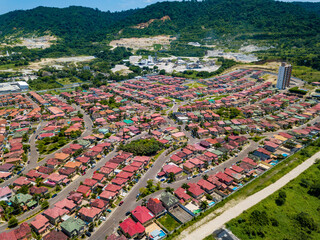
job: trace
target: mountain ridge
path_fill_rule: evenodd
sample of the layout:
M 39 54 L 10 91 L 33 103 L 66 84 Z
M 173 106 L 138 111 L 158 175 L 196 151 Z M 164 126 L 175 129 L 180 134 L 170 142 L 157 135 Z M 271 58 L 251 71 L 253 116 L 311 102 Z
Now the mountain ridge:
M 144 37 L 160 35 L 171 35 L 178 38 L 171 43 L 169 54 L 177 55 L 186 54 L 186 56 L 202 56 L 207 49 L 188 46 L 188 42 L 199 42 L 203 44 L 223 46 L 229 49 L 238 49 L 244 44 L 252 44 L 274 46 L 275 48 L 259 52 L 259 57 L 265 60 L 272 59 L 292 61 L 303 65 L 315 67 L 320 69 L 320 59 L 315 53 L 320 51 L 319 41 L 320 23 L 320 15 L 315 11 L 311 11 L 310 4 L 280 2 L 272 0 L 204 0 L 200 2 L 194 1 L 181 1 L 159 2 L 140 9 L 136 9 L 119 12 L 103 12 L 97 9 L 73 6 L 66 8 L 56 8 L 40 7 L 25 11 L 21 10 L 8 13 L 0 16 L 0 38 L 19 31 L 23 34 L 35 32 L 39 34 L 49 32 L 58 37 L 58 43 L 45 51 L 54 54 L 54 50 L 64 54 L 82 54 L 95 43 L 104 43 L 116 39 L 130 37 Z M 160 19 L 167 15 L 171 21 L 154 21 L 142 28 L 132 28 L 138 24 L 147 23 L 152 19 Z M 95 50 L 90 52 L 101 51 L 100 47 L 95 45 Z M 104 49 L 107 45 L 100 44 Z M 76 50 L 82 47 L 82 51 Z

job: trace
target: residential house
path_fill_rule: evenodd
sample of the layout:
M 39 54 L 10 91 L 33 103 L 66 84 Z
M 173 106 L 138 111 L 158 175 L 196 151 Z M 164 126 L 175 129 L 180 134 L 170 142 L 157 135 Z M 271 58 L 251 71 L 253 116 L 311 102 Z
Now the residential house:
M 128 218 L 119 224 L 119 226 L 121 230 L 124 234 L 126 236 L 129 238 L 137 238 L 141 239 L 145 234 L 145 229 L 143 225 L 139 222 L 135 222 L 132 218 Z
M 38 234 L 42 234 L 46 232 L 50 226 L 49 221 L 46 217 L 41 214 L 37 214 L 35 218 L 30 224 L 31 228 Z
M 44 238 L 41 239 L 46 240 L 67 240 L 68 238 L 63 232 L 59 231 L 59 232 L 55 230 L 52 230 L 51 232 L 42 237 Z
M 200 179 L 197 184 L 205 191 L 210 194 L 213 193 L 213 192 L 216 187 L 215 185 L 203 179 Z
M 187 195 L 187 191 L 183 188 L 180 187 L 174 191 L 174 193 L 180 200 L 180 202 L 184 203 L 189 201 L 193 198 L 188 194 Z
M 84 231 L 86 225 L 85 222 L 78 218 L 70 217 L 65 221 L 60 224 L 63 234 L 64 233 L 69 237 L 71 238 L 80 236 Z
M 160 197 L 160 200 L 163 204 L 165 208 L 169 211 L 178 206 L 179 202 L 179 201 L 174 195 L 169 192 L 163 192 Z
M 162 215 L 166 212 L 166 210 L 162 204 L 162 202 L 157 198 L 149 198 L 149 199 L 146 206 L 155 216 L 156 217 L 158 217 Z
M 199 199 L 204 195 L 205 191 L 201 189 L 201 187 L 195 183 L 188 183 L 189 187 L 187 191 L 191 193 L 192 197 L 196 198 L 194 199 Z
M 86 222 L 92 222 L 101 216 L 102 212 L 102 209 L 96 208 L 94 207 L 90 208 L 82 207 L 78 213 L 80 218 Z
M 68 210 L 59 208 L 60 207 L 54 207 L 50 209 L 46 209 L 43 213 L 44 216 L 49 219 L 50 223 L 54 225 L 62 221 L 62 217 L 68 213 Z
M 137 206 L 132 212 L 131 210 L 131 214 L 134 220 L 138 221 L 144 226 L 148 226 L 152 221 L 155 217 L 156 216 L 145 207 L 143 206 Z

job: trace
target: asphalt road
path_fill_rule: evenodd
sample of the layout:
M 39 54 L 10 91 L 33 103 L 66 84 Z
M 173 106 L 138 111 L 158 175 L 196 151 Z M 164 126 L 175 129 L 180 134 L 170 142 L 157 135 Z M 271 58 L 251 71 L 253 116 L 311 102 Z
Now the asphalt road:
M 117 227 L 120 221 L 124 219 L 127 211 L 131 211 L 137 206 L 141 204 L 142 201 L 136 202 L 136 197 L 139 193 L 139 189 L 146 186 L 149 179 L 154 179 L 157 174 L 164 164 L 168 158 L 167 154 L 167 150 L 163 152 L 153 164 L 153 167 L 149 168 L 147 172 L 142 176 L 138 183 L 133 186 L 133 187 L 123 199 L 124 203 L 119 207 L 118 207 L 110 214 L 105 222 L 99 226 L 99 227 L 92 235 L 89 239 L 96 240 L 105 239 L 105 235 L 111 235 Z M 179 149 L 175 151 L 180 151 Z
M 36 139 L 35 138 L 39 133 L 42 129 L 46 122 L 42 122 L 36 132 L 36 134 L 31 135 L 30 142 L 30 163 L 26 166 L 24 171 L 21 173 L 26 174 L 30 170 L 35 168 L 35 167 L 44 165 L 47 159 L 53 158 L 55 153 L 60 152 L 65 148 L 67 148 L 72 142 L 69 143 L 62 148 L 48 155 L 39 163 L 38 160 L 39 155 L 36 149 L 35 143 Z M 96 164 L 95 168 L 88 170 L 85 175 L 79 177 L 74 181 L 64 188 L 62 190 L 55 198 L 48 200 L 51 207 L 57 202 L 67 197 L 69 192 L 77 188 L 82 180 L 90 176 L 92 176 L 93 172 L 100 167 L 102 167 L 108 159 L 110 159 L 115 156 L 115 151 L 113 151 L 104 159 L 100 161 Z M 84 116 L 83 117 L 85 124 L 85 130 L 82 134 L 78 139 L 82 139 L 84 137 L 92 134 L 92 122 L 90 118 L 80 107 L 76 107 L 76 109 L 82 112 Z M 21 215 L 16 218 L 20 221 L 28 218 L 40 210 L 40 205 L 32 210 L 28 211 Z M 0 186 L 6 186 L 13 183 L 19 176 L 15 176 L 4 182 Z M 0 226 L 0 232 L 5 231 L 8 225 L 6 224 Z M 32 218 L 26 222 L 30 222 L 33 220 Z
M 166 152 L 163 152 L 155 162 L 153 167 L 146 172 L 141 179 L 130 191 L 123 199 L 124 202 L 122 206 L 118 207 L 108 216 L 106 221 L 102 224 L 99 227 L 92 235 L 89 239 L 96 240 L 105 239 L 105 236 L 112 234 L 118 226 L 120 221 L 124 219 L 127 211 L 131 211 L 137 206 L 142 204 L 142 200 L 136 202 L 136 197 L 139 193 L 139 189 L 147 185 L 147 180 L 151 179 L 155 179 L 157 174 L 162 167 L 170 156 L 166 156 Z M 242 159 L 247 156 L 249 152 L 257 148 L 258 143 L 254 142 L 250 142 L 250 143 L 244 150 L 239 153 L 238 157 L 234 157 L 223 163 L 215 167 L 215 169 L 208 172 L 204 173 L 197 177 L 189 180 L 185 179 L 180 181 L 177 181 L 171 184 L 162 184 L 162 188 L 170 187 L 175 189 L 179 187 L 186 182 L 196 182 L 200 180 L 204 174 L 212 175 L 227 168 L 231 166 Z M 156 197 L 160 195 L 164 190 L 160 190 L 146 197 L 148 199 L 151 197 Z M 170 154 L 171 155 L 180 150 L 180 149 Z

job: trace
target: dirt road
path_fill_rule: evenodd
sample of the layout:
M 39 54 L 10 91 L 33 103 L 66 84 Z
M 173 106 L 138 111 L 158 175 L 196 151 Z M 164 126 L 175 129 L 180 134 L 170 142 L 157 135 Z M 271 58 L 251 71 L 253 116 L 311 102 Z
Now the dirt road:
M 203 219 L 194 226 L 182 232 L 176 239 L 191 240 L 199 239 L 200 240 L 208 236 L 221 227 L 226 223 L 232 219 L 240 215 L 243 211 L 247 210 L 261 201 L 281 188 L 294 179 L 311 166 L 312 166 L 317 158 L 320 158 L 320 151 L 313 156 L 297 167 L 285 175 L 277 181 L 271 185 L 243 200 L 242 200 L 232 207 L 226 210 L 219 216 L 209 221 L 208 217 Z M 193 232 L 192 229 L 196 229 Z

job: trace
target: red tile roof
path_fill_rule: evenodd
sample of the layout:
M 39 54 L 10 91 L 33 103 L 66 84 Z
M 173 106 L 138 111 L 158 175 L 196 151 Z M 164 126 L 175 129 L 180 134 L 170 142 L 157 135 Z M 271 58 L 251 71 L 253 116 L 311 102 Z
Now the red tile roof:
M 145 229 L 140 222 L 134 222 L 133 219 L 129 218 L 128 218 L 123 221 L 123 222 L 119 224 L 120 228 L 124 231 L 123 232 L 127 234 L 131 237 L 136 236 L 134 235 L 139 234 L 144 233 Z
M 186 190 L 180 187 L 174 191 L 175 195 L 180 199 L 184 199 L 182 200 L 186 201 L 192 198 L 191 196 L 186 193 Z
M 130 213 L 142 224 L 143 224 L 147 222 L 155 217 L 155 215 L 145 207 L 143 206 L 138 206 Z

